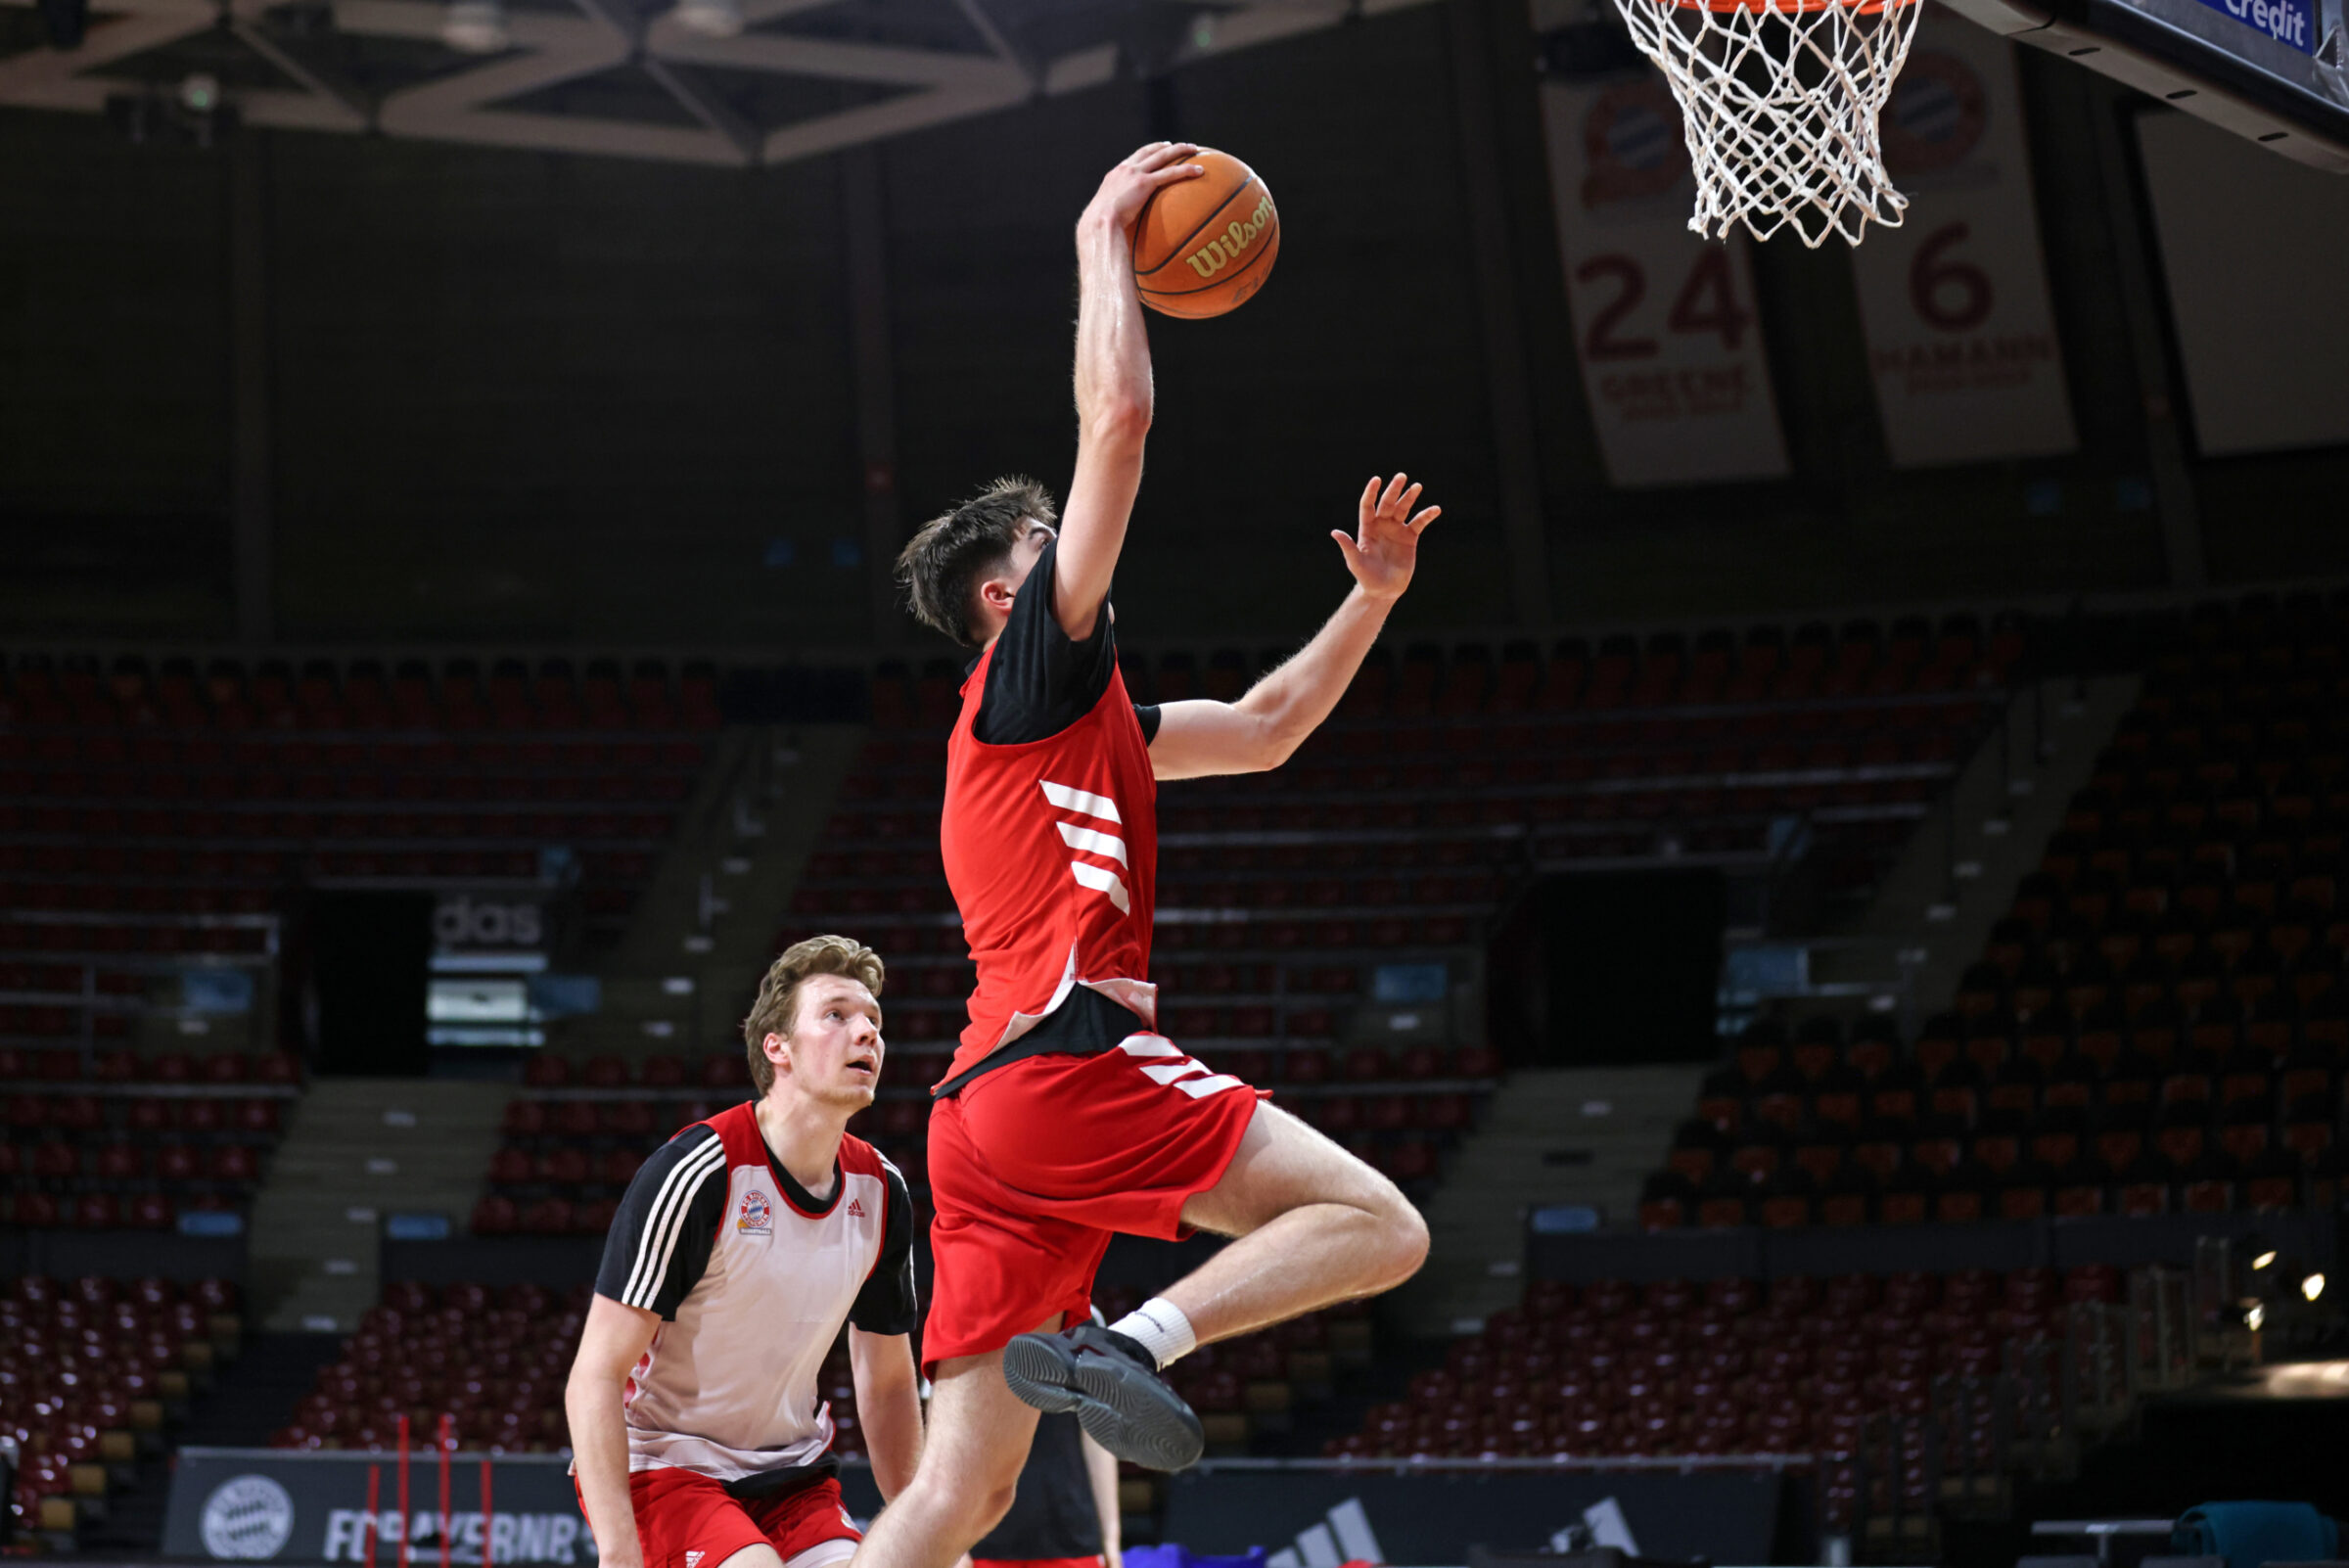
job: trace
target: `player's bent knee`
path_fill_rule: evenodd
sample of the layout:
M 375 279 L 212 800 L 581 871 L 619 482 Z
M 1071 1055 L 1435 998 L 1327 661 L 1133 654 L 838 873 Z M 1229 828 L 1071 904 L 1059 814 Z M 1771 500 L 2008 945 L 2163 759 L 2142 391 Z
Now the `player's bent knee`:
M 1415 1274 L 1425 1262 L 1430 1248 L 1430 1234 L 1424 1217 L 1405 1200 L 1401 1215 L 1395 1216 L 1390 1242 L 1393 1252 L 1394 1283 L 1399 1284 Z
M 1002 1483 L 967 1478 L 932 1478 L 932 1471 L 919 1471 L 913 1484 L 893 1507 L 914 1506 L 930 1521 L 935 1538 L 954 1542 L 957 1556 L 986 1536 L 1008 1514 L 1016 1495 L 1016 1478 Z
M 953 1499 L 949 1538 L 955 1544 L 957 1556 L 966 1552 L 998 1525 L 1009 1512 L 1015 1498 L 1016 1486 L 996 1488 L 973 1488 Z
M 1379 1197 L 1372 1211 L 1380 1222 L 1378 1238 L 1381 1289 L 1390 1289 L 1411 1277 L 1425 1262 L 1430 1246 L 1430 1236 L 1424 1217 L 1392 1182 L 1381 1177 Z

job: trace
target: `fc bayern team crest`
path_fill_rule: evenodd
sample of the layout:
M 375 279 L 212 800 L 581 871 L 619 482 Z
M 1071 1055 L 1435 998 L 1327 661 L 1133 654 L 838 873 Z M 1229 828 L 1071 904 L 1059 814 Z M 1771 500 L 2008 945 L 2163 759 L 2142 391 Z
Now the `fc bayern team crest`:
M 753 1188 L 744 1195 L 738 1212 L 737 1228 L 740 1233 L 750 1234 L 772 1235 L 772 1214 L 770 1201 L 762 1191 Z

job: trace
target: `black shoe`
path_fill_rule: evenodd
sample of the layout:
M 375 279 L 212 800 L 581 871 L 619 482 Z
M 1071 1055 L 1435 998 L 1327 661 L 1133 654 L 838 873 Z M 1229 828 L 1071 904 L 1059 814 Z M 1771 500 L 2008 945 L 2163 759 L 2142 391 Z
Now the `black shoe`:
M 1018 1399 L 1046 1413 L 1076 1412 L 1082 1429 L 1115 1457 L 1163 1472 L 1181 1469 L 1199 1460 L 1204 1449 L 1204 1428 L 1193 1410 L 1157 1373 L 1148 1355 L 1130 1338 L 1088 1322 L 1062 1333 L 1028 1333 L 1011 1340 L 1002 1364 L 1007 1384 Z

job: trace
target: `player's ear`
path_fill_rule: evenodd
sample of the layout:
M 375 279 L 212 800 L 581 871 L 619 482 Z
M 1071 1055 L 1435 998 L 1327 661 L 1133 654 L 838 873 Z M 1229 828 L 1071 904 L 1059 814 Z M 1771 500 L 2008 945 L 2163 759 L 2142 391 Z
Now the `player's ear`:
M 790 1070 L 789 1048 L 786 1037 L 770 1031 L 764 1038 L 761 1043 L 762 1052 L 775 1070 L 778 1078 Z

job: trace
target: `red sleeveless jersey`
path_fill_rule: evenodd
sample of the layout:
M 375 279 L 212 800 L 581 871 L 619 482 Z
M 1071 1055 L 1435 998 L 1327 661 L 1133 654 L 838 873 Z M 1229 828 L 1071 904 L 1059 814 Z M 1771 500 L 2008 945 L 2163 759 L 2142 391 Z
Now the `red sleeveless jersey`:
M 1156 855 L 1155 784 L 1145 740 L 1127 688 L 1114 664 L 1106 691 L 1088 713 L 1055 736 L 1025 744 L 992 745 L 972 734 L 994 650 L 990 645 L 961 688 L 962 707 L 949 740 L 941 836 L 944 863 L 978 971 L 968 1023 L 949 1072 L 958 1077 L 1031 1029 L 1082 984 L 1098 990 L 1151 1022 L 1156 994 L 1146 981 L 1154 910 Z

